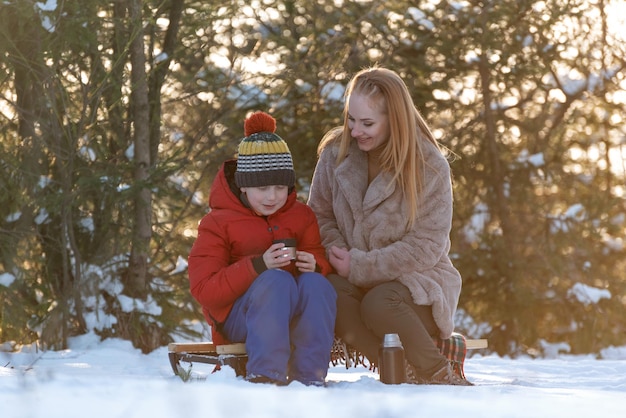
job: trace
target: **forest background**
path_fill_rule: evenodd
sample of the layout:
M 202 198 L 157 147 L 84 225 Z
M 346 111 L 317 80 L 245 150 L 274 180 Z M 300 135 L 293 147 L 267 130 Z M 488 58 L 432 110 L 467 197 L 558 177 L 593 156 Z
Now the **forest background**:
M 234 157 L 247 113 L 257 110 L 269 111 L 278 121 L 278 134 L 288 142 L 294 158 L 300 196 L 305 202 L 322 134 L 342 122 L 343 90 L 352 73 L 376 63 L 399 72 L 409 87 L 416 104 L 451 157 L 455 197 L 451 255 L 464 280 L 456 331 L 489 339 L 490 349 L 502 355 L 541 354 L 546 344 L 558 344 L 571 353 L 598 353 L 603 347 L 626 345 L 626 185 L 626 70 L 626 4 L 616 0 L 353 1 L 331 0 L 196 1 L 192 0 L 2 0 L 0 6 L 0 342 L 8 349 L 35 342 L 43 348 L 64 349 L 68 337 L 94 330 L 103 337 L 127 338 L 146 353 L 175 340 L 207 339 L 199 307 L 190 297 L 185 262 L 194 239 L 198 221 L 207 211 L 209 187 L 223 159 Z

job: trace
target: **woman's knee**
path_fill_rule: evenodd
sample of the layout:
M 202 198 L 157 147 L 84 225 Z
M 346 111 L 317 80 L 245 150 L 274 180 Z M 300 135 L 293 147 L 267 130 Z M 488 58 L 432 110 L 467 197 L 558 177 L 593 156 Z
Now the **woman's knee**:
M 369 290 L 363 298 L 361 305 L 361 314 L 365 322 L 379 321 L 390 315 L 393 315 L 397 310 L 399 305 L 407 301 L 407 296 L 410 300 L 410 293 L 406 287 L 400 283 L 396 282 L 390 282 L 381 284 Z
M 348 297 L 356 299 L 361 300 L 363 296 L 363 291 L 359 288 L 351 283 L 345 278 L 341 276 L 334 274 L 328 274 L 327 280 L 331 283 L 335 290 L 339 298 L 344 297 Z

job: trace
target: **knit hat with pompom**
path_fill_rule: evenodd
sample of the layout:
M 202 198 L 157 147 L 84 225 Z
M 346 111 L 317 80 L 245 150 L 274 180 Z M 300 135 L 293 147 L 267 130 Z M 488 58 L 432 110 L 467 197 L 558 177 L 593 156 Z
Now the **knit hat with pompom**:
M 286 142 L 275 133 L 276 127 L 276 120 L 266 112 L 258 111 L 249 116 L 244 123 L 244 130 L 245 136 L 241 141 L 238 148 L 237 168 L 235 175 L 235 181 L 238 187 L 259 187 L 273 185 L 286 185 L 290 188 L 295 185 L 295 173 L 291 154 Z

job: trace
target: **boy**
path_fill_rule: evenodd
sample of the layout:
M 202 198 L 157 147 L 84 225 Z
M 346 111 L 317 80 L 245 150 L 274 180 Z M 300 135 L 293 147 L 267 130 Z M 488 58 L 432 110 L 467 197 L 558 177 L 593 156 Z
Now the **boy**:
M 336 310 L 336 291 L 324 276 L 332 271 L 322 246 L 316 217 L 310 208 L 296 199 L 295 176 L 291 154 L 286 143 L 275 133 L 276 121 L 268 113 L 256 112 L 244 121 L 245 136 L 239 145 L 238 158 L 224 163 L 212 185 L 209 201 L 210 211 L 200 222 L 197 237 L 189 257 L 190 290 L 195 299 L 201 304 L 205 318 L 211 326 L 213 343 L 245 342 L 248 355 L 246 381 L 284 385 L 295 380 L 307 385 L 324 385 L 333 341 Z M 273 241 L 289 238 L 297 240 L 296 260 L 288 256 L 285 244 Z

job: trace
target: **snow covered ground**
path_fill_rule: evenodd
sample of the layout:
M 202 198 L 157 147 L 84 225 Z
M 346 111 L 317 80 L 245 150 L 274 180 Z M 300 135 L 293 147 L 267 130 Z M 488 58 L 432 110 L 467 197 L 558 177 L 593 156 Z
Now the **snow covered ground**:
M 343 366 L 331 367 L 328 378 L 329 384 L 327 388 L 309 387 L 294 383 L 286 387 L 252 384 L 237 378 L 230 367 L 212 375 L 210 365 L 196 364 L 192 370 L 192 380 L 185 383 L 173 373 L 169 366 L 166 346 L 144 356 L 127 341 L 110 339 L 100 342 L 94 334 L 71 339 L 70 349 L 63 351 L 0 353 L 0 418 L 94 418 L 255 417 L 316 417 L 428 417 L 447 416 L 470 417 L 560 417 L 623 416 L 626 397 L 626 347 L 603 351 L 603 361 L 591 356 L 563 355 L 553 359 L 509 359 L 491 355 L 486 356 L 474 355 L 466 361 L 466 375 L 477 386 L 467 387 L 400 385 L 396 386 L 380 384 L 377 376 L 362 367 L 347 369 Z

